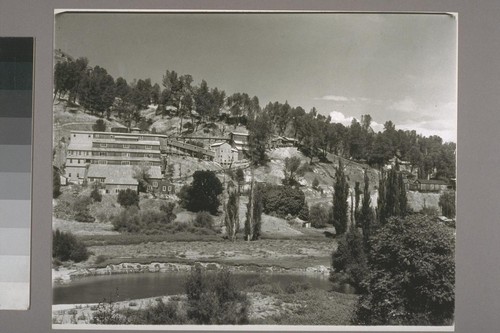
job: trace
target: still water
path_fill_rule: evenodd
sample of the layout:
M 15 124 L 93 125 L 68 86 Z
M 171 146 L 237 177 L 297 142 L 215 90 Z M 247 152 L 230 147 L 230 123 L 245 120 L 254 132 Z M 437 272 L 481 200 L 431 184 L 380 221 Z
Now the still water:
M 146 273 L 94 276 L 77 279 L 66 285 L 59 285 L 54 287 L 53 302 L 55 304 L 92 303 L 103 301 L 103 298 L 109 299 L 111 297 L 116 301 L 153 297 L 163 295 L 184 294 L 184 282 L 188 272 L 167 272 L 165 273 Z M 334 289 L 334 285 L 328 280 L 328 276 L 322 276 L 299 274 L 290 274 L 274 273 L 265 275 L 269 282 L 279 284 L 283 289 L 293 282 L 308 282 L 312 288 L 326 290 L 330 290 Z M 248 281 L 258 277 L 259 273 L 238 272 L 233 274 L 236 284 L 240 287 L 245 287 Z M 337 286 L 336 290 L 342 292 L 350 292 L 341 286 L 340 290 Z

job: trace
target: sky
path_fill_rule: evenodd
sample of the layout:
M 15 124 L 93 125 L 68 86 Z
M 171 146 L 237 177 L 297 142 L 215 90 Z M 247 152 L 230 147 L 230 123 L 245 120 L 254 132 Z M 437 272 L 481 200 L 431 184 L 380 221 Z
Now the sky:
M 373 120 L 372 127 L 377 131 L 382 130 L 385 122 L 391 119 L 398 129 L 413 130 L 426 136 L 439 135 L 446 141 L 456 142 L 457 114 L 457 18 L 451 15 L 425 14 L 281 13 L 73 13 L 57 14 L 55 28 L 55 47 L 74 57 L 87 57 L 91 66 L 100 65 L 116 78 L 120 76 L 128 80 L 151 78 L 152 82 L 161 84 L 165 70 L 174 70 L 180 74 L 191 74 L 196 85 L 205 79 L 209 86 L 225 90 L 228 95 L 237 92 L 243 92 L 259 98 L 261 106 L 276 101 L 302 107 L 308 112 L 313 106 L 322 114 L 331 116 L 333 121 L 349 125 L 353 118 L 360 119 L 362 114 L 370 114 Z

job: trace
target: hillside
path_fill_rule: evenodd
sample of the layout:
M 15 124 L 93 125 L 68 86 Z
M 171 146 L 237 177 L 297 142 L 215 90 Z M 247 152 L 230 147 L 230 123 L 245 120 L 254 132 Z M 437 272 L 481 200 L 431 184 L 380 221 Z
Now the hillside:
M 181 119 L 178 117 L 156 115 L 156 110 L 157 106 L 151 105 L 146 109 L 141 111 L 141 116 L 152 120 L 151 130 L 154 129 L 159 133 L 170 135 L 179 135 L 179 130 Z M 245 126 L 238 126 L 228 125 L 223 122 L 213 122 L 207 123 L 194 120 L 194 122 L 195 130 L 186 136 L 209 137 L 227 137 L 229 133 L 233 131 L 238 132 L 248 132 Z M 187 123 L 191 123 L 193 120 L 188 117 L 182 119 L 183 126 Z M 183 128 L 183 132 L 187 131 Z M 206 126 L 210 124 L 212 126 Z
M 330 163 L 320 162 L 309 164 L 309 158 L 304 155 L 295 147 L 289 147 L 285 148 L 278 148 L 269 152 L 270 162 L 265 166 L 261 166 L 255 170 L 255 180 L 258 182 L 264 182 L 279 185 L 284 177 L 285 159 L 292 157 L 297 157 L 301 160 L 301 164 L 306 171 L 303 176 L 298 177 L 298 180 L 309 204 L 321 202 L 330 202 L 333 194 L 333 187 L 335 180 L 335 169 L 338 165 L 338 157 L 332 154 L 328 154 L 328 159 Z M 349 187 L 354 189 L 356 181 L 360 183 L 360 189 L 362 189 L 364 181 L 364 168 L 367 168 L 370 181 L 370 191 L 372 194 L 372 205 L 373 203 L 373 196 L 376 192 L 379 180 L 379 171 L 366 166 L 346 160 L 343 161 L 345 168 L 345 173 L 348 178 Z M 319 181 L 319 190 L 312 189 L 312 184 L 315 178 Z M 249 170 L 245 170 L 246 182 L 250 181 L 251 176 Z

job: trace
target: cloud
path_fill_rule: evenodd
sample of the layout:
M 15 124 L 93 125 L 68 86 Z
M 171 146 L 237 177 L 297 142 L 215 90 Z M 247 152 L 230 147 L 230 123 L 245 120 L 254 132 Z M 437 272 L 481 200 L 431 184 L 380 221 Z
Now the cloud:
M 340 123 L 346 126 L 351 124 L 351 123 L 354 118 L 355 117 L 346 117 L 342 112 L 336 111 L 332 111 L 331 113 L 330 111 L 331 122 L 334 123 Z
M 418 109 L 417 105 L 413 99 L 409 97 L 405 97 L 403 100 L 397 101 L 392 103 L 389 107 L 389 109 L 397 111 L 408 112 L 414 112 Z
M 403 123 L 405 124 L 396 125 L 397 129 L 410 130 L 415 130 L 419 134 L 426 136 L 439 135 L 446 143 L 451 141 L 456 142 L 457 136 L 456 126 L 456 122 L 449 118 L 445 119 L 436 118 L 432 120 L 426 121 L 418 121 Z
M 355 120 L 360 121 L 356 118 L 351 116 L 350 117 L 346 117 L 342 112 L 337 111 L 333 111 L 328 115 L 330 115 L 332 124 L 333 123 L 340 123 L 344 125 L 345 126 L 350 126 L 354 118 Z M 384 127 L 383 124 L 377 123 L 378 122 L 372 120 L 370 126 L 375 132 L 378 132 L 383 131 Z
M 419 109 L 420 117 L 415 117 L 404 122 L 396 127 L 405 130 L 415 130 L 416 132 L 425 136 L 436 135 L 440 136 L 445 141 L 451 141 L 456 142 L 457 136 L 457 106 L 456 102 L 450 102 L 446 103 L 441 103 L 433 105 L 424 109 Z
M 380 132 L 384 130 L 384 125 L 376 122 L 374 121 L 372 121 L 370 126 L 373 130 L 375 132 Z
M 329 95 L 325 95 L 325 96 L 318 98 L 314 98 L 317 100 L 325 100 L 339 102 L 347 102 L 356 101 L 354 100 L 356 99 L 343 96 Z
M 362 104 L 371 104 L 380 105 L 384 103 L 384 101 L 383 100 L 375 99 L 364 97 L 351 97 L 335 95 L 325 95 L 325 96 L 314 98 L 314 100 L 332 101 L 335 102 L 357 103 Z

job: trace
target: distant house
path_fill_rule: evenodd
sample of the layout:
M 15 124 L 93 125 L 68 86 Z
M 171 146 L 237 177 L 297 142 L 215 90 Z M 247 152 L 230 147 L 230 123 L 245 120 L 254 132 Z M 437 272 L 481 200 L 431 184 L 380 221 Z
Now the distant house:
M 434 179 L 427 180 L 425 179 L 417 179 L 417 180 L 413 182 L 410 186 L 410 190 L 418 191 L 423 192 L 440 192 L 445 190 L 448 189 L 448 183 L 442 180 Z
M 151 181 L 151 183 L 148 187 L 149 190 L 157 194 L 164 195 L 168 195 L 175 194 L 175 185 L 169 180 L 153 180 L 155 181 Z
M 275 137 L 270 140 L 269 148 L 272 149 L 284 147 L 293 147 L 298 145 L 298 140 L 294 138 L 292 138 L 281 136 L 277 136 L 279 137 Z
M 238 132 L 231 132 L 229 133 L 230 141 L 229 139 L 231 146 L 235 149 L 236 149 L 238 156 L 238 160 L 242 160 L 245 159 L 245 152 L 248 151 L 249 147 L 249 135 L 248 133 Z
M 214 161 L 222 165 L 223 166 L 227 166 L 239 160 L 238 150 L 234 148 L 226 142 L 213 143 L 215 144 L 210 145 L 210 149 L 215 152 Z
M 196 157 L 207 160 L 213 160 L 215 155 L 214 151 L 197 146 L 192 144 L 186 143 L 171 139 L 161 139 L 161 150 L 166 154 L 173 154 L 191 156 Z

